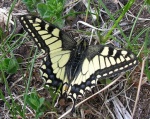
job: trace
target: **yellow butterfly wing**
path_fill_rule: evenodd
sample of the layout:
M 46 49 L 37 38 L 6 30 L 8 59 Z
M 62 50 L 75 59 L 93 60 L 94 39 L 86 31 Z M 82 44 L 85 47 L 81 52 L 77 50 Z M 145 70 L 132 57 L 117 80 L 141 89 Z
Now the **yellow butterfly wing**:
M 23 27 L 29 34 L 33 39 L 37 45 L 43 52 L 47 53 L 47 55 L 43 60 L 43 65 L 41 66 L 42 76 L 46 81 L 46 85 L 55 87 L 56 89 L 61 88 L 64 83 L 68 84 L 68 77 L 66 73 L 66 66 L 69 61 L 71 56 L 72 56 L 72 51 L 76 46 L 76 42 L 65 33 L 61 30 L 55 26 L 49 23 L 47 23 L 39 18 L 34 16 L 26 15 L 22 15 L 24 16 L 20 16 L 19 19 Z

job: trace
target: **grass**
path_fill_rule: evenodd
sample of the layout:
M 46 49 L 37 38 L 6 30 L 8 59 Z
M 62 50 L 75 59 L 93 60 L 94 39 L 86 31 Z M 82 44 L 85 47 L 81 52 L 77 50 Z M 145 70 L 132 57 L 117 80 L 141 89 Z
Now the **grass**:
M 60 27 L 65 26 L 65 20 L 67 24 L 68 17 L 73 17 L 73 22 L 77 20 L 77 15 L 83 21 L 98 29 L 102 28 L 103 30 L 98 30 L 94 29 L 92 36 L 92 44 L 99 42 L 102 44 L 107 44 L 105 43 L 111 42 L 117 46 L 132 50 L 136 55 L 137 53 L 140 63 L 140 64 L 144 71 L 142 73 L 138 66 L 133 72 L 121 76 L 123 80 L 122 84 L 126 83 L 129 78 L 131 80 L 129 85 L 133 85 L 135 80 L 141 75 L 140 82 L 142 79 L 142 75 L 146 74 L 147 81 L 150 81 L 149 61 L 145 59 L 149 56 L 149 39 L 150 27 L 147 26 L 146 29 L 144 26 L 138 27 L 140 20 L 141 12 L 143 12 L 145 5 L 147 5 L 146 0 L 140 7 L 138 12 L 135 17 L 131 16 L 127 19 L 128 15 L 135 6 L 135 0 L 131 0 L 124 6 L 117 11 L 113 12 L 108 9 L 108 6 L 100 0 L 98 0 L 97 4 L 90 0 L 81 4 L 81 11 L 78 11 L 78 9 L 71 6 L 72 5 L 76 6 L 76 1 L 75 3 L 71 3 L 67 6 L 71 9 L 69 13 L 66 9 L 68 8 L 64 9 L 65 6 L 63 1 L 48 1 L 45 3 L 40 3 L 39 4 L 40 0 L 28 1 L 30 0 L 23 0 L 23 2 L 32 13 L 33 14 L 39 15 L 44 19 L 52 22 L 56 24 Z M 47 92 L 43 89 L 39 90 L 43 86 L 40 80 L 41 85 L 39 86 L 37 78 L 36 79 L 37 72 L 34 71 L 36 68 L 39 69 L 39 63 L 44 56 L 41 52 L 37 50 L 34 45 L 30 40 L 25 37 L 24 38 L 25 34 L 15 34 L 17 27 L 15 26 L 12 33 L 9 30 L 9 21 L 7 21 L 7 25 L 5 27 L 6 32 L 2 32 L 5 30 L 1 30 L 0 35 L 1 40 L 0 57 L 0 83 L 1 81 L 0 97 L 1 107 L 4 111 L 3 107 L 7 106 L 5 110 L 9 111 L 7 116 L 16 119 L 19 117 L 24 118 L 29 118 L 27 117 L 35 118 L 44 117 L 45 113 L 50 116 L 59 117 L 52 100 L 50 96 L 44 97 L 45 94 L 49 95 L 49 92 Z M 99 105 L 91 100 L 92 105 L 91 104 L 92 108 L 89 109 L 89 105 L 82 105 L 80 108 L 82 109 L 86 109 L 84 113 L 85 117 L 88 115 L 96 118 L 100 118 L 105 117 L 109 118 L 117 116 L 114 113 L 113 108 L 106 104 L 113 99 L 118 98 L 118 96 L 107 97 L 104 93 L 100 95 L 108 98 L 101 98 L 104 102 L 101 108 L 103 112 L 97 108 L 96 109 L 93 105 Z M 79 39 L 81 34 L 83 38 L 90 39 L 91 35 L 92 28 L 88 26 L 86 28 L 84 22 L 79 28 L 80 30 L 75 29 L 72 30 L 74 35 Z M 22 47 L 23 43 L 30 47 L 28 55 L 25 59 L 22 56 L 27 53 L 22 52 L 18 58 L 15 52 L 18 48 Z M 16 0 L 11 4 L 11 8 L 8 15 L 8 19 L 10 16 L 15 7 Z M 131 110 L 132 115 L 130 114 L 129 116 L 136 116 L 136 111 L 137 104 Z M 110 19 L 106 20 L 100 18 L 101 14 L 107 15 Z M 125 99 L 129 110 L 130 108 L 129 101 L 127 96 Z M 127 26 L 122 26 L 118 25 L 123 21 Z M 139 93 L 138 92 L 135 101 L 137 102 L 139 97 Z M 141 65 L 144 58 L 145 64 Z M 113 84 L 117 87 L 117 83 L 110 83 Z M 100 11 L 102 7 L 105 12 Z M 112 93 L 117 90 L 112 89 Z M 92 7 L 94 7 L 94 12 L 92 11 Z M 62 15 L 63 12 L 68 14 Z M 76 116 L 80 116 L 78 112 Z M 13 81 L 13 76 L 16 76 Z M 124 87 L 123 89 L 125 92 L 126 90 Z M 82 114 L 80 118 L 84 117 Z M 49 112 L 50 110 L 50 114 L 45 112 Z M 128 31 L 130 33 L 125 33 Z M 111 86 L 106 86 L 109 88 Z M 102 92 L 103 89 L 99 91 Z M 92 22 L 89 20 L 92 19 Z M 108 30 L 104 30 L 105 29 L 110 29 Z M 92 113 L 96 113 L 95 115 Z M 87 102 L 83 103 L 86 104 Z

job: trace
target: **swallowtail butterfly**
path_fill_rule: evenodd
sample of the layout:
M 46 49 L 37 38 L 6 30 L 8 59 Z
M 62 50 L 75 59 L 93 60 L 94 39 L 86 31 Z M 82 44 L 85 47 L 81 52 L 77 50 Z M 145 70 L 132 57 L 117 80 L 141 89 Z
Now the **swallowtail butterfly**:
M 25 15 L 18 17 L 23 27 L 33 39 L 39 48 L 48 55 L 43 59 L 43 63 L 41 67 L 42 76 L 46 81 L 46 86 L 51 86 L 57 89 L 60 89 L 60 97 L 70 98 L 73 102 L 73 107 L 78 96 L 84 94 L 86 90 L 89 90 L 94 87 L 99 79 L 104 79 L 116 74 L 123 72 L 132 68 L 138 63 L 137 58 L 131 51 L 126 50 L 107 45 L 88 45 L 82 42 L 79 44 L 72 38 L 63 31 L 57 27 L 49 23 L 47 23 L 41 19 L 35 16 Z

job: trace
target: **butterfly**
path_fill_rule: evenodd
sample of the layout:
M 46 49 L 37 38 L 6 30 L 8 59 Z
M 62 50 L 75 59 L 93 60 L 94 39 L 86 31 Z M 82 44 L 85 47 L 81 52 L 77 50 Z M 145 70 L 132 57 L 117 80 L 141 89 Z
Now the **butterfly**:
M 83 96 L 86 90 L 90 90 L 96 85 L 98 80 L 107 78 L 122 72 L 124 72 L 132 68 L 137 65 L 138 61 L 136 56 L 130 51 L 112 46 L 108 45 L 89 45 L 85 42 L 78 43 L 71 37 L 65 32 L 54 25 L 46 22 L 40 18 L 35 16 L 29 15 L 23 15 L 19 17 L 20 22 L 24 29 L 33 39 L 37 45 L 43 52 L 47 54 L 45 58 L 43 59 L 43 63 L 40 69 L 42 73 L 42 77 L 46 82 L 46 86 L 50 86 L 55 88 L 57 91 L 59 88 L 60 97 L 63 97 L 67 99 L 72 99 L 73 105 L 73 109 L 75 104 L 75 103 L 78 96 Z

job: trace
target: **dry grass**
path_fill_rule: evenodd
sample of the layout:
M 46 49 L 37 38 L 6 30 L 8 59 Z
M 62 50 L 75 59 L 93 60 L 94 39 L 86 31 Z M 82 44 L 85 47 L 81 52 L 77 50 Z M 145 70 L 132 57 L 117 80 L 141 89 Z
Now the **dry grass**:
M 29 80 L 30 73 L 30 63 L 36 54 L 36 59 L 34 63 L 34 67 L 33 72 L 31 76 L 31 81 L 28 90 L 28 95 L 31 93 L 33 88 L 38 92 L 39 97 L 43 97 L 49 102 L 50 106 L 46 111 L 42 118 L 72 118 L 77 119 L 75 118 L 89 119 L 93 118 L 98 119 L 136 119 L 141 118 L 146 119 L 150 118 L 150 95 L 149 80 L 146 74 L 145 67 L 147 61 L 149 66 L 149 42 L 146 44 L 146 32 L 148 32 L 148 39 L 150 36 L 148 30 L 150 26 L 150 15 L 148 11 L 148 6 L 142 6 L 144 1 L 137 0 L 128 11 L 119 23 L 120 28 L 116 27 L 111 34 L 109 39 L 105 43 L 106 44 L 110 43 L 114 45 L 119 47 L 128 48 L 127 46 L 136 53 L 139 59 L 139 65 L 127 73 L 122 74 L 118 77 L 113 77 L 113 81 L 107 85 L 103 82 L 92 89 L 92 93 L 88 91 L 84 97 L 79 97 L 78 102 L 76 106 L 76 112 L 72 114 L 67 108 L 56 108 L 56 110 L 52 110 L 52 98 L 47 90 L 43 88 L 43 82 L 41 79 L 40 74 L 38 70 L 41 62 L 41 59 L 45 56 L 40 51 L 35 53 L 36 48 L 30 40 L 24 39 L 24 42 L 14 50 L 15 57 L 19 57 L 23 58 L 23 62 L 20 64 L 21 68 L 16 74 L 10 75 L 5 75 L 8 82 L 8 86 L 10 87 L 11 97 L 4 83 L 0 83 L 1 89 L 4 95 L 7 102 L 12 103 L 13 98 L 14 102 L 23 107 L 24 104 L 23 99 L 24 93 L 26 89 L 27 80 Z M 65 22 L 66 26 L 64 28 L 66 32 L 72 33 L 75 39 L 82 39 L 80 38 L 88 39 L 89 43 L 93 45 L 100 43 L 104 43 L 103 38 L 113 26 L 114 22 L 109 16 L 107 12 L 95 1 L 95 3 L 92 1 L 88 7 L 88 0 L 75 0 L 73 1 L 69 0 L 65 6 L 64 15 L 68 14 L 72 10 L 76 12 L 80 12 L 85 14 L 75 14 L 75 16 L 69 16 L 65 18 Z M 105 6 L 109 9 L 111 14 L 117 13 L 113 17 L 116 19 L 119 17 L 120 12 L 117 12 L 124 6 L 123 2 L 114 0 L 113 1 L 105 0 L 104 2 Z M 0 99 L 0 118 L 12 118 L 12 116 L 9 109 L 2 99 Z M 14 17 L 26 10 L 22 3 L 21 4 L 19 0 L 17 5 L 14 9 L 12 15 Z M 31 118 L 35 117 L 35 111 L 26 105 L 25 109 L 26 111 L 25 118 Z M 0 4 L 1 8 L 6 7 L 6 2 L 10 6 L 11 1 L 7 0 Z M 16 115 L 17 118 L 21 118 L 20 115 Z M 0 22 L 0 26 L 5 26 Z M 18 32 L 18 27 L 16 29 Z M 145 44 L 148 46 L 146 48 Z

